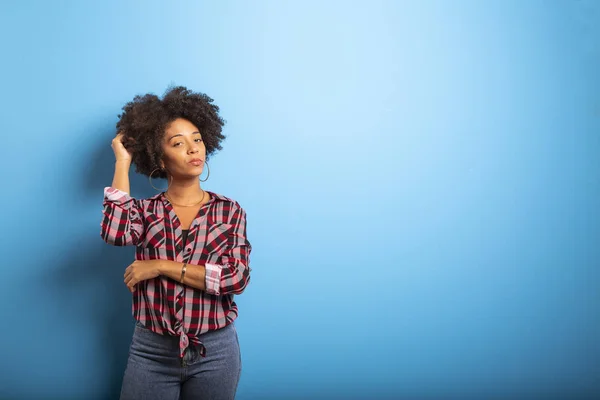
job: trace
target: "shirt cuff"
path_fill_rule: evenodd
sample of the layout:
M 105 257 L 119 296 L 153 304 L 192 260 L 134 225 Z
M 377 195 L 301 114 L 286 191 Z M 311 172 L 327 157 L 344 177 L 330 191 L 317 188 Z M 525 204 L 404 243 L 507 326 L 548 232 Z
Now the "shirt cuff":
M 111 187 L 104 187 L 104 196 L 105 200 L 113 202 L 117 204 L 121 205 L 131 199 L 131 196 L 127 193 L 119 189 Z
M 220 285 L 222 266 L 219 265 L 206 263 L 205 266 L 205 282 L 206 290 L 205 290 L 208 294 L 219 295 L 220 293 Z

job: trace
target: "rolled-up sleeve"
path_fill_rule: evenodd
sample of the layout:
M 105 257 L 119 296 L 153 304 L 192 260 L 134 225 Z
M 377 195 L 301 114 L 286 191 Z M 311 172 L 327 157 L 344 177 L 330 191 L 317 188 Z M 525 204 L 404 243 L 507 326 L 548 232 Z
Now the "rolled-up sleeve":
M 101 237 L 107 243 L 117 246 L 138 245 L 142 236 L 144 229 L 141 208 L 139 202 L 127 193 L 118 189 L 111 187 L 104 188 L 103 215 L 101 225 Z
M 244 291 L 250 280 L 250 255 L 252 248 L 250 243 L 247 238 L 246 231 L 247 225 L 246 218 L 246 214 L 243 208 L 236 204 L 236 208 L 233 214 L 230 222 L 232 228 L 228 238 L 228 243 L 227 248 L 216 264 L 209 263 L 205 264 L 205 278 L 206 292 L 213 295 L 240 294 Z

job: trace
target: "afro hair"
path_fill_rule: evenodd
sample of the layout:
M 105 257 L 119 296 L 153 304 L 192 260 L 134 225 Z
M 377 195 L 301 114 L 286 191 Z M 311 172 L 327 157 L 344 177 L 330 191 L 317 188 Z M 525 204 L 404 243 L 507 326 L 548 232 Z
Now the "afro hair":
M 199 129 L 206 147 L 207 158 L 222 149 L 221 142 L 225 137 L 222 132 L 225 121 L 218 115 L 219 107 L 213 103 L 213 99 L 203 93 L 193 92 L 182 86 L 178 86 L 167 89 L 162 99 L 153 94 L 137 95 L 122 108 L 123 113 L 118 116 L 119 120 L 116 125 L 117 133 L 122 132 L 124 146 L 132 156 L 132 161 L 138 173 L 155 178 L 166 178 L 166 172 L 160 169 L 163 154 L 162 145 L 166 129 L 171 122 L 179 118 L 187 119 Z

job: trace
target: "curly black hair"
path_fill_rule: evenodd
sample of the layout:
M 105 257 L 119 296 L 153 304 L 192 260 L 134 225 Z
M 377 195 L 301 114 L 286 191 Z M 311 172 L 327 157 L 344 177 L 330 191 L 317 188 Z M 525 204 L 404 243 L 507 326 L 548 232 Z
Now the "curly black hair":
M 222 148 L 221 143 L 225 136 L 222 131 L 225 121 L 218 115 L 219 107 L 213 103 L 213 99 L 203 93 L 190 91 L 185 86 L 177 86 L 167 89 L 162 99 L 153 94 L 137 95 L 122 108 L 123 113 L 118 116 L 119 120 L 116 125 L 117 133 L 122 132 L 124 147 L 132 154 L 132 161 L 138 173 L 155 178 L 166 178 L 166 171 L 157 169 L 163 156 L 162 143 L 167 126 L 176 119 L 181 118 L 187 119 L 199 129 L 206 147 L 206 154 L 207 158 Z

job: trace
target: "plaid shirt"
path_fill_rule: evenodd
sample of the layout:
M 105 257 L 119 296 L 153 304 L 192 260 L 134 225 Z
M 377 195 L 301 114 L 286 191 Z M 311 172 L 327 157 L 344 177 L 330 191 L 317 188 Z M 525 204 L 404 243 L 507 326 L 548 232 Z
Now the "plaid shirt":
M 238 203 L 226 197 L 207 191 L 211 196 L 209 202 L 202 206 L 190 227 L 187 239 L 184 244 L 182 226 L 169 200 L 161 193 L 150 198 L 141 200 L 135 199 L 125 192 L 108 186 L 104 190 L 103 215 L 101 226 L 101 236 L 104 241 L 115 246 L 136 245 L 135 260 L 164 259 L 194 265 L 204 265 L 206 272 L 206 291 L 201 291 L 164 276 L 139 282 L 133 295 L 132 312 L 135 319 L 157 334 L 179 336 L 181 358 L 190 343 L 199 346 L 200 354 L 205 357 L 206 349 L 198 338 L 200 334 L 221 328 L 231 323 L 237 318 L 238 310 L 232 296 L 242 293 L 250 279 L 249 256 L 252 248 L 246 237 L 246 213 Z

